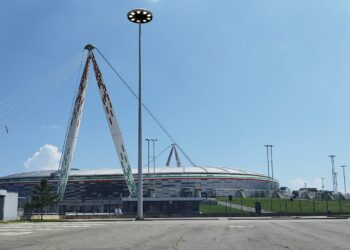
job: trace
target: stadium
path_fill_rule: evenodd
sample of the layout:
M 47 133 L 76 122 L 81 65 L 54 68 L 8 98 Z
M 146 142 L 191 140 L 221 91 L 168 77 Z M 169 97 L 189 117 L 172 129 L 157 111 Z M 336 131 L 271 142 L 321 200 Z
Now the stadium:
M 278 180 L 272 180 L 267 176 L 246 170 L 223 167 L 165 167 L 157 168 L 148 172 L 148 168 L 143 169 L 144 183 L 144 196 L 161 198 L 176 197 L 226 196 L 231 195 L 234 197 L 262 197 L 267 196 L 269 190 L 277 189 L 279 186 Z M 78 201 L 102 199 L 116 199 L 129 196 L 128 188 L 123 173 L 121 169 L 85 169 L 71 169 L 63 200 L 74 200 Z M 12 192 L 18 192 L 20 197 L 26 198 L 30 198 L 33 186 L 45 178 L 48 182 L 52 190 L 56 192 L 59 179 L 58 171 L 45 171 L 21 173 L 0 177 L 0 189 L 4 189 Z M 133 169 L 132 171 L 137 184 L 137 169 Z
M 57 170 L 20 173 L 0 178 L 0 189 L 19 193 L 19 197 L 28 204 L 32 204 L 31 196 L 35 185 L 46 179 L 53 193 L 57 193 L 56 200 L 63 212 L 68 210 L 63 206 L 69 207 L 73 204 L 77 207 L 84 206 L 95 210 L 97 202 L 101 207 L 97 210 L 105 210 L 108 200 L 108 211 L 110 211 L 111 200 L 116 206 L 120 200 L 125 206 L 134 207 L 134 200 L 137 195 L 138 179 L 143 187 L 143 197 L 156 200 L 160 205 L 159 211 L 170 210 L 162 208 L 164 204 L 168 205 L 180 200 L 184 204 L 191 199 L 198 203 L 201 197 L 230 196 L 235 197 L 257 196 L 262 197 L 269 195 L 271 190 L 278 188 L 279 182 L 265 175 L 245 170 L 212 166 L 198 166 L 193 163 L 180 147 L 179 148 L 192 166 L 188 167 L 182 166 L 176 149 L 177 144 L 164 127 L 146 107 L 144 108 L 172 142 L 169 156 L 165 167 L 160 167 L 150 172 L 148 167 L 142 170 L 143 175 L 138 177 L 138 171 L 131 169 L 129 159 L 118 121 L 99 67 L 94 54 L 95 45 L 87 44 L 84 49 L 88 51 L 80 82 L 71 111 L 70 121 L 68 125 L 60 162 Z M 86 93 L 90 64 L 93 67 L 105 116 L 120 164 L 121 169 L 72 169 L 72 162 L 81 122 Z M 139 159 L 138 168 L 142 166 L 142 138 L 140 125 L 138 134 L 139 140 L 138 155 Z M 173 152 L 176 159 L 177 167 L 169 167 L 170 162 Z M 155 157 L 154 140 L 148 139 L 148 143 L 153 140 L 153 164 L 158 156 Z M 184 209 L 190 211 L 198 210 L 190 207 Z M 148 209 L 155 211 L 152 203 Z M 166 199 L 164 203 L 159 203 L 162 199 Z M 138 97 L 132 90 L 133 96 Z M 148 154 L 148 165 L 150 159 Z M 175 206 L 171 208 L 176 210 Z

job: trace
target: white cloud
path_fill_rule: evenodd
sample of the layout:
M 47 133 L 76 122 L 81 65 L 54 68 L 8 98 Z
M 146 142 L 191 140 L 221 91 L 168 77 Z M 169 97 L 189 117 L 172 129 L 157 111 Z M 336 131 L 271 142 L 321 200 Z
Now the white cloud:
M 304 187 L 306 182 L 307 187 L 308 185 L 309 187 L 308 182 L 301 178 L 297 178 L 295 179 L 294 179 L 290 181 L 292 191 L 293 190 L 298 190 L 300 188 Z
M 58 127 L 58 125 L 51 125 L 50 124 L 49 129 L 57 129 Z
M 46 126 L 42 126 L 43 129 L 53 129 L 51 130 L 56 129 L 60 128 L 59 127 L 58 125 L 54 124 L 52 125 Z
M 292 191 L 293 190 L 298 190 L 299 188 L 303 188 L 305 185 L 305 183 L 307 187 L 316 187 L 317 189 L 321 189 L 322 187 L 322 181 L 320 177 L 317 177 L 311 181 L 306 180 L 301 178 L 297 178 L 290 181 Z
M 56 170 L 58 169 L 61 156 L 61 153 L 57 147 L 53 145 L 49 144 L 45 144 L 44 146 L 40 147 L 38 151 L 34 153 L 31 157 L 27 159 L 24 165 L 26 169 L 35 170 Z
M 313 181 L 312 183 L 314 187 L 315 187 L 320 190 L 321 188 L 322 190 L 322 182 L 321 177 L 316 177 Z

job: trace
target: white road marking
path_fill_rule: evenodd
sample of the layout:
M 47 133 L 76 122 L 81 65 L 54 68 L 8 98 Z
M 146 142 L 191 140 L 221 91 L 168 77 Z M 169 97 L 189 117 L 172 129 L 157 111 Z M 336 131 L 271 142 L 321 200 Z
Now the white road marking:
M 27 223 L 23 224 L 5 225 L 0 225 L 0 236 L 16 236 L 28 234 L 35 232 L 42 231 L 55 231 L 64 230 L 72 228 L 72 229 L 81 228 L 90 228 L 96 226 L 103 226 L 107 224 L 108 223 L 94 222 L 54 222 L 50 223 L 50 222 L 46 223 L 44 222 L 42 223 Z
M 0 232 L 4 232 L 15 231 L 31 231 L 27 229 L 0 229 Z
M 233 228 L 253 228 L 253 226 L 249 226 L 239 225 L 232 225 L 228 227 Z
M 1 231 L 0 236 L 14 236 L 28 234 L 33 233 L 30 231 L 26 231 L 28 232 L 2 232 Z
M 228 220 L 228 218 L 224 217 L 218 217 L 218 220 Z

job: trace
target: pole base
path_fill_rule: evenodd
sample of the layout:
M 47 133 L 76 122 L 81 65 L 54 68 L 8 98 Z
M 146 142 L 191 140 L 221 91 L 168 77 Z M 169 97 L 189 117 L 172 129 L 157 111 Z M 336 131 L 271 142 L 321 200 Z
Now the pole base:
M 137 217 L 136 216 L 135 221 L 144 221 L 144 218 L 142 217 Z

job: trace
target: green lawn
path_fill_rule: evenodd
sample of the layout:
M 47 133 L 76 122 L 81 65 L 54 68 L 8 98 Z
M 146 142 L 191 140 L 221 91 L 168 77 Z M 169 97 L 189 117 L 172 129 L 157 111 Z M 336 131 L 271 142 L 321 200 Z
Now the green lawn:
M 332 213 L 346 213 L 350 213 L 350 200 L 341 200 L 339 203 L 339 200 L 329 200 L 328 202 L 325 200 L 298 200 L 290 201 L 289 199 L 265 198 L 233 198 L 232 201 L 228 201 L 228 197 L 217 197 L 216 199 L 221 201 L 225 201 L 231 202 L 235 204 L 251 207 L 255 207 L 255 202 L 260 200 L 262 209 L 274 212 L 293 213 L 327 213 L 327 202 L 328 204 L 328 210 Z M 341 210 L 339 209 L 341 205 Z

